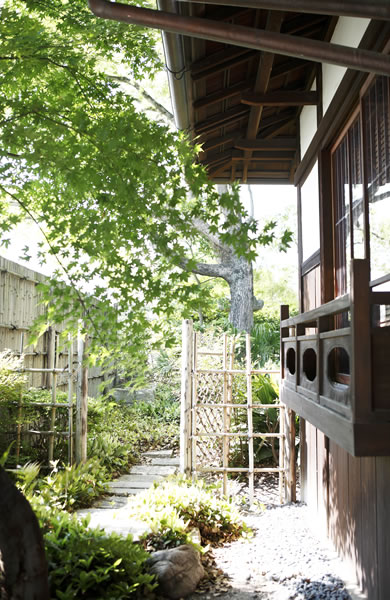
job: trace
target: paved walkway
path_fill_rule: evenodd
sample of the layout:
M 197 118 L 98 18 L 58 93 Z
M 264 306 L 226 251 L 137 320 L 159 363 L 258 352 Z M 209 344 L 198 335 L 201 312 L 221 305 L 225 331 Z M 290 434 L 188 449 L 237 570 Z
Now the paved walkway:
M 172 450 L 157 450 L 144 453 L 145 464 L 137 465 L 131 468 L 129 473 L 109 483 L 108 489 L 109 495 L 96 502 L 92 508 L 76 511 L 79 516 L 91 515 L 89 526 L 93 528 L 102 528 L 108 533 L 114 532 L 124 535 L 132 534 L 135 541 L 148 529 L 143 521 L 130 520 L 126 508 L 128 497 L 143 491 L 151 487 L 154 481 L 158 481 L 169 475 L 176 473 L 179 466 L 179 458 L 172 457 Z

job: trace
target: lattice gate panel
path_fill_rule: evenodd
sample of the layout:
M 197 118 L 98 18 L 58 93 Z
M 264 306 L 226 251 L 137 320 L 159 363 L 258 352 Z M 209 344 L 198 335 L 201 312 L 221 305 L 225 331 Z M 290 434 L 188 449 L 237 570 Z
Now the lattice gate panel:
M 245 343 L 240 345 L 240 361 L 236 360 L 235 353 L 236 338 L 230 339 L 225 335 L 222 343 L 193 333 L 192 323 L 187 321 L 183 327 L 182 413 L 181 460 L 182 471 L 195 477 L 204 473 L 216 473 L 222 475 L 224 492 L 228 495 L 228 474 L 237 473 L 244 473 L 248 474 L 250 500 L 253 500 L 255 474 L 269 472 L 278 473 L 281 503 L 284 499 L 284 490 L 287 471 L 286 462 L 285 406 L 279 403 L 265 404 L 255 404 L 252 389 L 256 376 L 267 373 L 275 375 L 278 371 L 260 370 L 252 370 L 251 361 L 250 336 L 246 336 Z M 258 466 L 262 452 L 266 446 L 272 449 L 272 456 L 278 458 L 278 465 L 273 467 Z M 273 427 L 259 428 L 257 422 L 260 417 L 265 424 L 271 411 L 278 411 L 280 419 L 276 420 L 273 412 Z M 276 453 L 277 442 L 279 447 Z

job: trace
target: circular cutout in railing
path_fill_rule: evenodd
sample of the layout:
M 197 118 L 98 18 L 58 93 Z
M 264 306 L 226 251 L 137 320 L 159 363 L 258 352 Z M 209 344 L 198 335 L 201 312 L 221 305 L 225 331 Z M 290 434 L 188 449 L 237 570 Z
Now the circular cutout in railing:
M 296 353 L 294 349 L 290 347 L 287 351 L 286 356 L 286 365 L 288 370 L 291 375 L 294 375 L 296 371 Z
M 333 384 L 349 385 L 350 379 L 350 361 L 348 353 L 343 347 L 339 346 L 334 348 L 328 353 L 327 364 L 327 372 L 329 381 Z
M 308 380 L 312 382 L 316 379 L 317 363 L 317 358 L 315 350 L 311 348 L 307 348 L 303 354 L 303 365 L 302 363 L 303 372 Z

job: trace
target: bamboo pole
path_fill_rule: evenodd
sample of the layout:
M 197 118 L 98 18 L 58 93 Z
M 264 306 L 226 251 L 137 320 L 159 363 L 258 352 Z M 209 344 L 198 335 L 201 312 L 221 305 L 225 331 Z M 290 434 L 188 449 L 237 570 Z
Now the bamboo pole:
M 78 363 L 77 376 L 76 399 L 76 425 L 75 448 L 75 453 L 76 463 L 79 464 L 85 462 L 87 457 L 87 408 L 88 386 L 88 369 L 85 363 L 86 354 L 87 340 L 82 338 L 81 333 L 78 334 Z
M 54 439 L 55 423 L 56 415 L 57 393 L 57 377 L 56 368 L 58 360 L 58 338 L 54 329 L 52 329 L 51 334 L 51 354 L 52 366 L 53 370 L 51 378 L 51 397 L 52 405 L 50 423 L 50 431 L 54 432 L 50 436 L 48 442 L 48 459 L 49 463 L 53 461 L 54 455 Z
M 248 431 L 248 466 L 249 500 L 250 504 L 253 504 L 254 498 L 254 459 L 253 436 L 253 424 L 252 401 L 252 379 L 251 356 L 251 348 L 250 335 L 246 333 L 246 367 L 247 389 L 247 409 Z
M 68 343 L 69 343 L 68 354 L 68 429 L 69 433 L 68 450 L 68 461 L 69 465 L 73 465 L 73 342 L 69 336 Z
M 223 431 L 224 435 L 222 440 L 223 448 L 222 465 L 223 463 L 223 494 L 228 498 L 228 477 L 227 473 L 229 449 L 229 438 L 226 434 L 228 433 L 228 411 L 226 404 L 228 397 L 227 360 L 228 344 L 227 335 L 224 333 L 223 342 L 223 372 L 224 370 L 223 379 Z
M 193 480 L 197 478 L 197 438 L 196 434 L 197 424 L 197 404 L 198 400 L 197 387 L 198 379 L 197 381 L 198 341 L 198 337 L 196 331 L 193 335 L 192 351 L 193 349 L 192 364 L 193 373 L 192 381 L 191 412 L 191 472 Z
M 18 464 L 20 454 L 21 436 L 21 424 L 23 412 L 22 388 L 19 393 L 18 406 L 18 419 L 17 430 L 16 453 L 16 461 Z M 20 356 L 24 355 L 23 354 L 24 342 L 24 334 L 22 331 L 20 341 Z
M 191 380 L 192 362 L 193 324 L 191 320 L 184 320 L 182 324 L 182 355 L 181 378 L 181 405 L 180 428 L 180 472 L 188 476 L 191 471 L 191 442 L 190 438 L 191 426 L 191 408 L 192 384 Z

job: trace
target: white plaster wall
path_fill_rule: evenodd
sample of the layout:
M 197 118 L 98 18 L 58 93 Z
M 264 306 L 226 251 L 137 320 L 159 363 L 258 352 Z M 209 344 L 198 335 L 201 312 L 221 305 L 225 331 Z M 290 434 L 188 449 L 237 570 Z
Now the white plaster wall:
M 332 43 L 353 47 L 358 47 L 370 21 L 369 19 L 356 18 L 352 17 L 340 17 L 337 24 L 331 40 Z M 325 113 L 346 71 L 346 68 L 328 64 L 323 64 L 323 112 Z
M 317 127 L 317 110 L 316 106 L 306 106 L 301 110 L 300 121 L 300 153 L 302 159 L 316 131 Z
M 319 249 L 320 245 L 319 212 L 319 196 L 318 173 L 318 162 L 316 162 L 312 170 L 301 188 L 301 202 L 302 224 L 302 242 L 303 262 L 315 252 Z
M 332 43 L 354 47 L 358 46 L 370 21 L 369 19 L 365 19 L 349 17 L 340 17 L 332 37 Z M 323 78 L 323 113 L 325 113 L 346 71 L 346 68 L 328 64 L 322 64 Z M 317 129 L 317 116 L 316 107 L 312 106 L 305 106 L 301 112 L 300 121 L 300 136 L 301 158 L 303 157 Z M 315 82 L 311 89 L 315 89 Z

